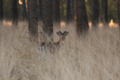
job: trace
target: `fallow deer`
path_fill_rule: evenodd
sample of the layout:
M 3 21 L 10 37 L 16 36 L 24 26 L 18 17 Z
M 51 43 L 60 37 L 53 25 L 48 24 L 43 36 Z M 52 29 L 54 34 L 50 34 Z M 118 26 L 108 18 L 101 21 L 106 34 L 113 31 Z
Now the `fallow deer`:
M 60 36 L 60 38 L 58 42 L 42 42 L 39 47 L 40 54 L 42 52 L 46 52 L 48 50 L 52 53 L 56 52 L 55 51 L 55 50 L 59 50 L 62 44 L 64 44 L 65 39 L 66 35 L 68 35 L 69 32 L 65 31 L 63 33 L 60 31 L 55 33 L 58 33 L 56 34 Z

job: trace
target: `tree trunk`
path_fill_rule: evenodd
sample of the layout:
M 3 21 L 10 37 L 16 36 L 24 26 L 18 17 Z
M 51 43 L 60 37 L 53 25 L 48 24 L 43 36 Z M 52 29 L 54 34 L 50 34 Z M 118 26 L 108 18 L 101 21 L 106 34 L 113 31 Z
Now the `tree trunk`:
M 3 0 L 0 0 L 0 24 L 2 24 L 3 16 Z
M 102 0 L 102 14 L 103 24 L 106 25 L 107 25 L 108 21 L 108 0 Z
M 53 0 L 53 21 L 54 25 L 60 27 L 60 0 Z
M 19 25 L 18 24 L 18 15 L 17 6 L 18 0 L 11 0 L 11 10 L 12 20 L 12 24 L 15 26 Z
M 42 21 L 42 0 L 39 0 L 39 21 Z
M 27 17 L 26 6 L 25 0 L 22 0 L 23 4 L 22 3 L 23 15 L 23 21 L 27 20 Z
M 77 25 L 76 13 L 76 0 L 74 0 L 74 21 L 75 25 Z M 77 26 L 75 26 L 75 27 L 76 27 Z
M 53 15 L 53 11 L 52 0 L 43 0 L 42 3 L 42 19 L 44 27 L 43 29 L 45 33 L 46 33 L 49 38 L 50 36 L 52 41 L 53 39 L 53 37 L 51 37 L 53 34 L 53 19 L 52 21 Z M 44 34 L 44 40 L 46 40 L 46 36 Z
M 36 41 L 38 37 L 38 11 L 37 0 L 29 0 L 28 2 L 27 0 L 28 8 L 28 27 L 30 34 L 31 38 L 30 38 L 33 42 L 35 40 Z
M 74 0 L 66 0 L 66 22 L 67 24 L 73 21 L 74 19 Z
M 120 27 L 120 0 L 118 0 L 118 23 Z
M 99 0 L 92 0 L 92 24 L 94 27 L 98 27 L 97 26 L 99 22 Z
M 118 19 L 119 31 L 119 41 L 120 39 L 120 0 L 118 0 Z M 120 46 L 120 41 L 119 44 Z
M 77 20 L 77 26 L 76 31 L 78 36 L 82 35 L 82 34 L 87 32 L 89 28 L 88 23 L 88 21 L 86 11 L 85 0 L 76 0 L 76 14 L 77 18 L 76 16 Z

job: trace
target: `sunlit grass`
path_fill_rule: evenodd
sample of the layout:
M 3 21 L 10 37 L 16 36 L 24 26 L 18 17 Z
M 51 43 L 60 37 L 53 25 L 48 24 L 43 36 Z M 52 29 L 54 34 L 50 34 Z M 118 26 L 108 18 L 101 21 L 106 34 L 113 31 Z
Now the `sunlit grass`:
M 66 38 L 65 44 L 61 47 L 60 51 L 55 54 L 56 55 L 51 55 L 47 53 L 44 55 L 40 55 L 38 48 L 39 44 L 30 42 L 29 39 L 27 28 L 27 26 L 22 25 L 22 22 L 18 29 L 14 30 L 10 27 L 4 26 L 3 28 L 1 25 L 0 34 L 0 80 L 51 80 L 120 80 L 120 55 L 119 51 L 120 49 L 119 42 L 118 27 L 116 28 L 108 28 L 100 27 L 95 30 L 92 30 L 92 27 L 89 31 L 89 34 L 84 38 L 77 39 L 79 38 L 76 35 L 75 28 L 72 26 L 68 26 L 60 28 L 61 29 L 54 28 L 54 41 L 58 41 L 59 40 L 59 36 L 57 36 L 56 32 L 60 30 L 61 31 L 69 31 L 69 35 Z

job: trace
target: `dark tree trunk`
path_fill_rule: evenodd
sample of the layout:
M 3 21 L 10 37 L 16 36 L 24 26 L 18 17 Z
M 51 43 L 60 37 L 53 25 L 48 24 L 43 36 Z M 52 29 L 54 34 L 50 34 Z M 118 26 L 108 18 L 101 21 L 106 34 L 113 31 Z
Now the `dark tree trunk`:
M 92 0 L 92 24 L 93 26 L 97 26 L 99 22 L 99 0 Z
M 120 0 L 118 0 L 118 23 L 120 27 Z
M 76 0 L 76 14 L 77 18 L 76 16 L 77 20 L 77 26 L 76 31 L 79 37 L 81 34 L 82 34 L 87 32 L 89 28 L 88 23 L 88 21 L 86 11 L 85 0 Z
M 120 39 L 120 0 L 118 0 L 118 19 L 119 31 L 119 41 Z M 120 41 L 119 44 L 120 46 Z
M 77 24 L 76 13 L 76 0 L 74 0 L 74 19 L 75 23 L 74 21 L 75 25 L 76 25 Z M 76 27 L 76 26 L 75 26 L 75 27 Z
M 0 0 L 0 23 L 2 23 L 3 17 L 3 0 Z
M 67 25 L 68 23 L 73 21 L 74 19 L 74 0 L 66 0 L 66 21 Z
M 28 27 L 30 34 L 32 37 L 33 38 L 35 38 L 31 40 L 37 40 L 38 34 L 38 9 L 37 0 L 29 0 L 28 2 L 27 0 L 28 8 Z
M 108 21 L 108 0 L 102 0 L 102 14 L 103 24 L 106 25 L 107 25 Z
M 56 26 L 60 27 L 60 0 L 53 0 L 53 22 Z M 57 24 L 59 25 L 56 25 Z
M 12 24 L 16 26 L 18 25 L 18 15 L 17 6 L 18 0 L 11 0 L 11 10 L 12 20 Z
M 23 4 L 22 3 L 23 15 L 23 21 L 27 20 L 27 17 L 26 6 L 25 0 L 22 0 Z
M 53 11 L 52 0 L 42 0 L 42 19 L 44 27 L 43 29 L 44 31 L 48 36 L 49 37 L 53 35 L 53 19 L 52 21 L 53 15 Z M 44 37 L 46 37 L 45 35 Z M 51 40 L 53 40 L 52 38 Z
M 42 0 L 39 0 L 39 21 L 42 21 Z

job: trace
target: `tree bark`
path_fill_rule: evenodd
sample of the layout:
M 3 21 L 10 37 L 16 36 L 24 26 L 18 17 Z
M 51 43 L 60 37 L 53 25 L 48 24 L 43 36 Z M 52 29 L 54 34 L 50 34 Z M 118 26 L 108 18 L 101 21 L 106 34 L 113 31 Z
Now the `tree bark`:
M 76 31 L 78 36 L 82 35 L 87 32 L 89 28 L 88 23 L 88 21 L 86 11 L 85 0 L 76 0 L 76 14 L 77 18 L 76 16 L 77 20 L 77 26 Z
M 53 37 L 51 37 L 53 34 L 53 18 L 52 20 L 53 16 L 53 11 L 52 0 L 43 0 L 42 3 L 42 19 L 44 27 L 43 29 L 45 33 L 46 33 L 49 38 L 50 36 L 52 41 L 53 39 Z M 44 40 L 46 40 L 46 36 L 44 34 Z
M 0 24 L 2 24 L 3 18 L 3 0 L 0 0 Z
M 23 4 L 22 3 L 23 15 L 23 21 L 27 20 L 27 17 L 26 6 L 25 0 L 22 0 Z
M 118 23 L 120 27 L 120 0 L 118 0 Z
M 56 26 L 60 27 L 60 0 L 53 0 L 53 22 L 55 25 Z
M 118 19 L 119 31 L 119 41 L 120 39 L 120 0 L 118 0 L 118 5 L 117 3 L 118 7 Z M 119 44 L 120 46 L 120 41 Z
M 39 21 L 42 21 L 42 0 L 39 0 Z
M 18 15 L 17 6 L 18 0 L 11 0 L 11 10 L 12 20 L 12 24 L 16 26 L 18 25 Z
M 77 25 L 77 19 L 76 16 L 77 18 L 76 13 L 76 0 L 74 0 L 74 21 L 75 25 Z M 76 27 L 77 26 L 75 26 L 75 27 Z
M 73 21 L 74 19 L 74 0 L 66 0 L 66 22 L 67 24 Z
M 108 24 L 108 0 L 102 0 L 102 14 L 103 24 L 106 25 Z
M 97 26 L 99 22 L 99 0 L 92 0 L 92 24 L 94 27 L 98 27 Z
M 28 2 L 27 0 L 28 8 L 28 27 L 30 34 L 31 38 L 30 38 L 33 42 L 35 39 L 35 42 L 38 38 L 38 9 L 37 0 L 29 0 Z

